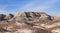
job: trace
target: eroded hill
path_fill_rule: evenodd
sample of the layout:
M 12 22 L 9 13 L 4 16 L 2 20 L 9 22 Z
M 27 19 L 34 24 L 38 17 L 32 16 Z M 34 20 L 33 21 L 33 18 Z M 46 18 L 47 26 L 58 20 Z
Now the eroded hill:
M 47 14 L 44 12 L 17 12 L 17 13 L 13 15 L 14 14 L 10 14 L 4 15 L 5 14 L 0 14 L 0 33 L 60 33 L 60 20 L 58 18 L 56 21 L 55 16 L 51 16 Z

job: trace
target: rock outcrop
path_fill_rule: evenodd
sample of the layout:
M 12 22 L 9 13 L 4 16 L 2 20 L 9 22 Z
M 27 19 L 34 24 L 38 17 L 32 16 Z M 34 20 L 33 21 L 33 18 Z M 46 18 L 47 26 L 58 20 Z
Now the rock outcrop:
M 0 33 L 60 33 L 59 30 L 60 32 L 59 28 L 60 30 L 60 21 L 57 17 L 51 16 L 47 14 L 44 12 L 17 12 L 15 15 L 11 14 L 6 14 L 8 15 L 1 14 L 0 17 Z M 57 19 L 57 20 L 56 21 L 56 19 Z
M 35 20 L 41 20 L 39 21 L 44 20 L 51 20 L 51 16 L 50 16 L 47 14 L 43 12 L 38 13 L 40 12 L 18 12 L 14 15 L 19 17 L 22 18 L 24 18 L 26 20 L 31 20 L 29 21 L 33 20 L 37 19 Z M 22 16 L 23 17 L 21 17 L 21 16 Z
M 4 20 L 4 17 L 7 15 L 1 14 L 0 14 L 0 21 Z
M 14 17 L 14 15 L 12 14 L 6 14 L 5 18 L 4 19 L 8 20 Z

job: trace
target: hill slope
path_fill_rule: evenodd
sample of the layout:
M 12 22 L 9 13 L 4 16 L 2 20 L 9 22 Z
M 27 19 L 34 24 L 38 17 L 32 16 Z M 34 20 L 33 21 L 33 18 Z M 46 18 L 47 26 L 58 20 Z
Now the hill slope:
M 13 15 L 14 14 L 10 14 L 4 15 L 5 14 L 0 14 L 0 32 L 3 33 L 60 33 L 60 29 L 59 31 L 60 27 L 60 20 L 56 19 L 58 20 L 55 20 L 55 16 L 51 16 L 47 14 L 44 12 L 17 12 L 17 13 Z

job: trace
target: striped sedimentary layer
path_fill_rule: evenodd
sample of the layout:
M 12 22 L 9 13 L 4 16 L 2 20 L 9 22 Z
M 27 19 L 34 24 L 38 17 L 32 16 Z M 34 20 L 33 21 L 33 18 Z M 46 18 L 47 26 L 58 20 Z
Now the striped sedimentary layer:
M 58 19 L 56 20 L 54 16 L 51 16 L 43 12 L 18 12 L 15 14 L 11 14 L 3 15 L 5 14 L 0 14 L 0 32 L 3 33 L 60 33 L 60 20 Z

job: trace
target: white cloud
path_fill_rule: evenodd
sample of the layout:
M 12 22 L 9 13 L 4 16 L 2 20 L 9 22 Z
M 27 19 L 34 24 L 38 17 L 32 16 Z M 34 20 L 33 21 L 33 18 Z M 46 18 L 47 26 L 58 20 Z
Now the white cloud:
M 37 0 L 37 1 L 34 0 L 35 1 L 30 2 L 24 5 L 20 6 L 21 4 L 20 5 L 0 5 L 0 13 L 13 13 L 13 12 L 17 12 L 17 11 L 43 11 L 43 12 L 48 12 L 46 10 L 47 10 L 54 7 L 56 2 L 57 3 L 59 0 L 48 0 L 48 1 L 44 2 L 44 0 L 40 0 L 40 1 Z M 11 12 L 6 10 L 5 10 L 7 6 L 18 6 L 19 7 L 14 10 L 14 11 Z M 49 12 L 49 11 L 48 11 Z M 53 12 L 52 12 L 53 13 Z
M 44 12 L 49 9 L 54 7 L 54 4 L 58 2 L 58 0 L 50 0 L 44 3 L 39 4 L 39 2 L 34 1 L 36 2 L 33 1 L 21 7 L 22 8 L 17 10 L 20 11 L 44 11 Z M 39 5 L 37 5 L 38 2 Z M 41 1 L 40 0 L 40 2 L 41 2 Z

